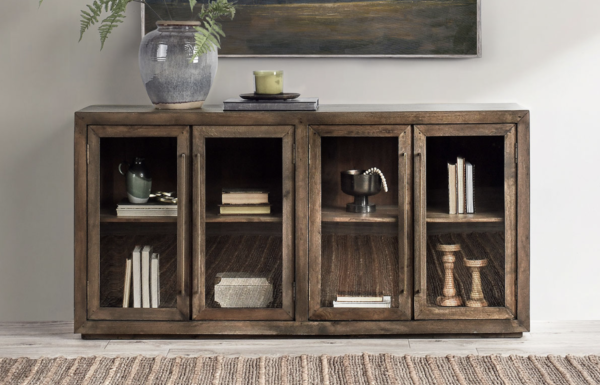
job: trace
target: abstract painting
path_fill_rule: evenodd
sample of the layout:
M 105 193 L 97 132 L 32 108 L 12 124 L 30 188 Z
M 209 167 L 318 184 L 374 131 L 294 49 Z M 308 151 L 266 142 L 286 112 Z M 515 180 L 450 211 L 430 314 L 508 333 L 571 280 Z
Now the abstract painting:
M 223 29 L 227 36 L 222 39 L 219 56 L 226 57 L 432 57 L 481 57 L 480 0 L 237 0 L 237 12 L 234 20 L 222 19 Z M 158 19 L 192 20 L 188 0 L 145 0 L 154 11 L 143 10 L 143 31 L 148 32 L 156 28 L 155 23 Z

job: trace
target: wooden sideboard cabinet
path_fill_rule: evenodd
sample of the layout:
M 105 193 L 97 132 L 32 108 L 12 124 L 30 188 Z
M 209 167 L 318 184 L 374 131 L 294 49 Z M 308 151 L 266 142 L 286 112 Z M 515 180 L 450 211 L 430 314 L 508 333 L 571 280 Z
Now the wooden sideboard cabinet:
M 301 335 L 470 334 L 517 336 L 529 330 L 529 242 L 529 111 L 512 104 L 449 105 L 325 105 L 317 112 L 225 112 L 213 106 L 194 111 L 160 111 L 148 106 L 91 106 L 75 113 L 75 332 L 86 338 L 225 335 Z M 175 216 L 117 216 L 116 206 L 127 199 L 126 178 L 119 173 L 119 164 L 143 157 L 152 176 L 152 191 L 174 192 L 178 199 Z M 159 307 L 135 308 L 132 301 L 123 306 L 126 262 L 137 245 L 150 245 L 159 256 Z M 367 198 L 375 212 L 354 214 L 345 207 L 355 199 L 341 190 L 341 171 L 364 170 L 375 167 L 384 173 L 387 189 Z M 455 164 L 459 156 L 474 165 L 474 214 L 449 214 L 448 164 Z M 270 214 L 221 215 L 222 189 L 239 188 L 267 191 Z M 333 306 L 342 296 L 389 298 L 389 304 L 345 307 Z M 460 251 L 444 251 L 449 245 L 460 245 Z

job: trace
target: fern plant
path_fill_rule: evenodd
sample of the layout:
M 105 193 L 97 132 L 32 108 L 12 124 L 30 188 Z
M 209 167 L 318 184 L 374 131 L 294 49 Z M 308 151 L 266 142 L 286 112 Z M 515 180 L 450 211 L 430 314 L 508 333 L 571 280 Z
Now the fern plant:
M 90 4 L 85 5 L 88 8 L 81 10 L 80 35 L 80 41 L 87 30 L 94 25 L 98 25 L 98 28 L 102 50 L 107 39 L 111 32 L 121 24 L 125 18 L 125 11 L 128 4 L 132 2 L 142 3 L 149 7 L 152 12 L 157 13 L 147 4 L 145 0 L 95 0 Z M 218 21 L 222 16 L 227 16 L 233 19 L 235 15 L 235 4 L 227 2 L 229 0 L 209 0 L 209 4 L 203 4 L 200 12 L 197 16 L 202 26 L 196 27 L 194 55 L 191 60 L 208 52 L 220 48 L 220 39 L 225 36 L 220 23 Z M 188 0 L 192 14 L 198 0 Z M 40 7 L 44 0 L 39 0 Z

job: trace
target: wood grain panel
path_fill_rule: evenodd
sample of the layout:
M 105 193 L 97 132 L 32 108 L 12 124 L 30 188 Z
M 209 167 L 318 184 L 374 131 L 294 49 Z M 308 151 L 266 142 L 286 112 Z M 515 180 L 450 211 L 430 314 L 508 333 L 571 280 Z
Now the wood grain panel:
M 309 257 L 309 319 L 313 317 L 320 308 L 320 301 L 322 282 L 321 270 L 322 268 L 321 251 L 322 253 L 321 236 L 322 205 L 321 198 L 321 137 L 312 127 L 308 127 L 308 157 L 309 175 L 308 180 L 309 202 L 308 212 L 309 214 L 309 234 L 308 239 L 309 243 L 308 247 Z
M 85 321 L 87 317 L 87 126 L 84 120 L 80 116 L 75 116 L 74 141 L 74 329 L 77 330 Z
M 517 220 L 516 216 L 517 204 L 517 178 L 515 146 L 516 144 L 516 130 L 514 126 L 505 136 L 504 184 L 505 224 L 505 252 L 506 262 L 505 269 L 506 273 L 505 282 L 506 291 L 505 300 L 505 306 L 511 313 L 516 314 L 516 305 L 517 251 L 516 247 L 517 237 Z
M 528 112 L 517 125 L 518 160 L 517 173 L 517 274 L 518 284 L 517 299 L 517 316 L 523 327 L 529 332 L 530 326 L 530 115 Z
M 343 125 L 395 125 L 426 124 L 481 124 L 518 123 L 528 111 L 517 104 L 367 104 L 358 105 L 321 105 L 318 112 L 279 112 L 275 113 L 255 112 L 222 112 L 222 106 L 205 106 L 200 110 L 179 111 L 157 110 L 152 106 L 91 106 L 75 114 L 87 120 L 87 124 L 120 125 L 146 125 L 150 126 L 173 125 L 244 126 L 258 121 L 262 125 L 284 125 L 300 120 L 312 125 Z
M 99 218 L 100 208 L 100 161 L 99 157 L 100 147 L 100 139 L 92 129 L 88 127 L 88 147 L 89 157 L 87 173 L 87 227 L 88 231 L 87 250 L 87 296 L 88 318 L 99 308 L 99 297 L 100 273 L 99 269 L 100 261 L 100 222 Z
M 150 322 L 88 321 L 78 331 L 83 334 L 91 334 L 109 335 L 121 334 L 125 336 L 132 335 L 164 335 L 166 330 L 171 336 L 189 336 L 230 335 L 241 336 L 264 335 L 277 336 L 296 335 L 300 336 L 307 335 L 384 335 L 388 334 L 403 335 L 423 334 L 427 335 L 446 334 L 467 334 L 474 336 L 481 334 L 519 333 L 526 331 L 518 321 L 509 319 L 501 320 L 490 319 L 483 322 L 479 320 L 423 320 L 418 322 L 410 321 L 356 321 L 352 322 L 326 321 L 319 322 L 243 321 L 232 321 Z
M 397 137 L 410 127 L 406 126 L 402 126 L 382 125 L 372 124 L 360 126 L 358 125 L 346 125 L 340 124 L 338 125 L 311 125 L 312 129 L 319 133 L 320 137 L 361 137 L 365 138 L 372 137 Z
M 483 125 L 469 124 L 446 124 L 442 125 L 420 125 L 416 127 L 426 136 L 504 136 L 515 126 L 511 124 L 487 124 Z
M 427 226 L 426 219 L 427 197 L 425 180 L 423 180 L 426 167 L 426 139 L 424 135 L 418 127 L 414 127 L 413 131 L 414 145 L 414 207 L 413 211 L 414 219 L 414 258 L 415 262 L 414 267 L 414 318 L 419 320 L 422 309 L 427 306 L 425 289 L 426 281 L 426 249 Z
M 295 209 L 295 290 L 295 302 L 296 306 L 295 319 L 298 322 L 307 321 L 309 312 L 309 247 L 308 243 L 309 237 L 309 209 L 309 192 L 308 188 L 309 184 L 308 137 L 309 133 L 308 127 L 304 121 L 299 120 L 296 126 L 295 133 L 295 179 L 296 177 L 295 194 L 296 199 L 295 208 L 306 208 L 304 209 Z

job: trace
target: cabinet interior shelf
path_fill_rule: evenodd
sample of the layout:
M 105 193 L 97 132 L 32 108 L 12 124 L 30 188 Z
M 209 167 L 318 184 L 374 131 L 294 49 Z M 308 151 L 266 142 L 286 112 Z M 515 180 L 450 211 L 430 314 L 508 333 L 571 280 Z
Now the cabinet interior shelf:
M 393 223 L 398 222 L 398 207 L 393 205 L 376 205 L 376 212 L 364 214 L 347 212 L 345 207 L 322 207 L 322 222 L 358 222 L 365 223 L 363 222 L 382 223 Z
M 428 208 L 427 213 L 426 222 L 431 223 L 487 223 L 504 222 L 504 212 L 500 211 L 489 211 L 477 212 L 473 214 L 448 214 L 447 209 L 437 208 Z
M 176 223 L 178 218 L 177 216 L 156 216 L 148 217 L 150 216 L 130 217 L 120 217 L 116 215 L 116 210 L 112 209 L 101 209 L 100 214 L 100 223 L 138 223 L 142 222 L 149 223 L 161 223 L 165 222 L 172 223 Z

